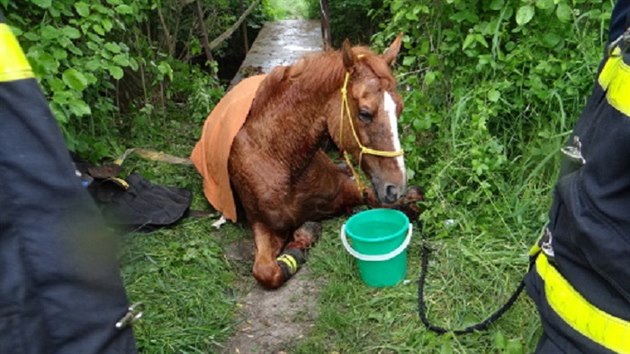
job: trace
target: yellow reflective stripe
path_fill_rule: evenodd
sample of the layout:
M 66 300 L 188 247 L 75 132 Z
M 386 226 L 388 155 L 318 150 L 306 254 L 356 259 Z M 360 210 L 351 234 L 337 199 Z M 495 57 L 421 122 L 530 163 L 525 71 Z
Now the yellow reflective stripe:
M 630 322 L 614 316 L 603 311 L 587 301 L 548 261 L 547 257 L 542 254 L 537 257 L 536 264 L 536 270 L 543 280 L 547 301 L 554 311 L 572 328 L 591 340 L 610 350 L 620 353 L 630 353 Z
M 599 76 L 598 80 L 600 85 L 606 91 L 606 98 L 610 105 L 625 115 L 630 117 L 630 66 L 624 62 L 621 54 L 621 50 L 617 47 L 606 62 Z
M 297 270 L 298 266 L 297 262 L 294 257 L 288 254 L 284 254 L 277 258 L 277 262 L 278 261 L 285 263 L 290 269 L 289 269 L 291 274 L 294 274 Z
M 32 70 L 17 40 L 7 25 L 3 23 L 0 23 L 0 82 L 4 82 L 35 77 L 34 76 Z

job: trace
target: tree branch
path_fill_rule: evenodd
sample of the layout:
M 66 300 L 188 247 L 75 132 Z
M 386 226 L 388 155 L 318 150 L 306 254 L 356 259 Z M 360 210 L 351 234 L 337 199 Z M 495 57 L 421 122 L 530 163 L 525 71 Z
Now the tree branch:
M 208 36 L 205 24 L 205 21 L 201 3 L 200 0 L 196 0 L 196 10 L 198 18 L 200 23 L 202 42 L 202 46 L 203 46 L 207 61 L 210 62 L 214 61 L 208 41 Z
M 241 24 L 245 19 L 253 10 L 260 1 L 261 0 L 255 0 L 248 8 L 239 18 L 237 22 L 230 27 L 223 33 L 209 43 L 210 50 L 214 49 L 219 46 L 222 42 L 231 36 L 233 32 L 237 30 Z

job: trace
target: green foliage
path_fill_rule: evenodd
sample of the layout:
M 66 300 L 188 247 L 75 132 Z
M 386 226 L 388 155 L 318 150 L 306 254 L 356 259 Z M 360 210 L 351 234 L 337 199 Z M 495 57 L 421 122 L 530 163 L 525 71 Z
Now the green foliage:
M 427 210 L 424 215 L 426 231 L 432 234 L 444 234 L 441 222 L 452 217 L 456 207 L 474 208 L 480 213 L 505 215 L 511 228 L 524 228 L 524 237 L 533 237 L 536 230 L 544 220 L 550 189 L 557 172 L 558 150 L 588 97 L 602 51 L 611 3 L 600 1 L 537 0 L 533 1 L 508 0 L 476 1 L 452 0 L 445 2 L 386 0 L 385 5 L 394 15 L 374 41 L 383 46 L 398 32 L 405 32 L 402 65 L 397 69 L 405 92 L 406 111 L 403 116 L 403 143 L 411 169 L 416 172 L 415 180 L 426 188 Z M 520 208 L 527 204 L 529 219 L 524 218 Z M 471 233 L 476 231 L 481 222 L 472 222 Z M 523 199 L 528 192 L 532 199 Z
M 384 12 L 382 11 L 383 5 L 383 0 L 347 0 L 343 1 L 329 1 L 330 23 L 333 46 L 340 47 L 341 43 L 347 38 L 353 43 L 358 44 L 369 44 L 370 38 L 378 29 L 377 25 L 386 19 Z
M 263 6 L 265 14 L 271 19 L 277 20 L 288 19 L 295 19 L 299 18 L 310 19 L 319 18 L 320 14 L 320 6 L 318 0 L 301 0 L 297 1 L 277 0 L 263 0 Z
M 216 75 L 216 62 L 196 59 L 205 57 L 197 30 L 199 19 L 195 2 L 144 0 L 131 2 L 122 0 L 70 1 L 27 0 L 18 5 L 8 1 L 0 3 L 30 62 L 48 100 L 52 111 L 64 134 L 68 148 L 94 160 L 119 153 L 127 143 L 130 122 L 139 123 L 146 122 L 153 116 L 161 116 L 168 104 L 190 104 L 192 113 L 204 118 L 223 92 Z M 210 40 L 220 34 L 235 21 L 241 11 L 241 5 L 225 0 L 205 0 L 200 2 Z M 125 119 L 125 115 L 132 109 L 140 110 L 130 119 Z M 201 61 L 210 74 L 191 64 Z M 218 56 L 225 50 L 225 42 L 215 49 Z M 248 6 L 248 1 L 244 1 L 242 6 Z M 259 21 L 263 18 L 252 16 Z

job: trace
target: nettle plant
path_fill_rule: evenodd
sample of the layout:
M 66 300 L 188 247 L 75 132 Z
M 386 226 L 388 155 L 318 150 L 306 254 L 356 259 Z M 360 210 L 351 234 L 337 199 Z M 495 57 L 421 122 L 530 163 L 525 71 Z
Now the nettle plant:
M 563 141 L 585 103 L 591 88 L 598 62 L 601 58 L 612 4 L 611 0 L 455 0 L 437 1 L 385 0 L 384 5 L 392 18 L 374 39 L 376 43 L 383 43 L 400 31 L 405 32 L 403 56 L 396 71 L 405 96 L 405 111 L 402 117 L 403 143 L 409 167 L 418 173 L 416 182 L 425 185 L 427 202 L 453 200 L 471 206 L 487 203 L 489 196 L 498 194 L 505 185 L 521 191 L 520 185 L 540 181 L 553 181 L 557 169 L 554 152 Z

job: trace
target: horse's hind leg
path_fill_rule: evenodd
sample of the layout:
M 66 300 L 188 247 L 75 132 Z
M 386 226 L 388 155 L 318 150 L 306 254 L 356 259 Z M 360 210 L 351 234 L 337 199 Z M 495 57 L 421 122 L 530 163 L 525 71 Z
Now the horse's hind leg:
M 287 244 L 282 254 L 276 259 L 283 272 L 285 279 L 285 281 L 292 277 L 306 261 L 306 252 L 317 240 L 321 234 L 321 224 L 317 222 L 306 222 L 294 232 L 292 241 Z
M 293 240 L 286 245 L 286 249 L 294 248 L 304 251 L 311 247 L 315 243 L 319 237 L 321 233 L 322 228 L 321 223 L 309 221 L 305 223 L 293 233 Z

